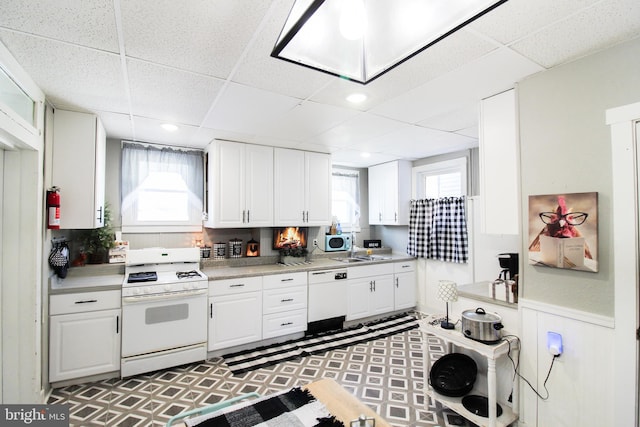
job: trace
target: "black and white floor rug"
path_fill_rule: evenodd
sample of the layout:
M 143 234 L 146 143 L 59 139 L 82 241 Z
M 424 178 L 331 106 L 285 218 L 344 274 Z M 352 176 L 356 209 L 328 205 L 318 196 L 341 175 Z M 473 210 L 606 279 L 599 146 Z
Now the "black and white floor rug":
M 345 329 L 320 333 L 315 335 L 306 336 L 299 339 L 229 354 L 223 356 L 224 362 L 234 375 L 242 374 L 260 368 L 277 364 L 284 361 L 295 360 L 305 356 L 319 354 L 332 350 L 339 349 L 369 341 L 383 338 L 413 329 L 418 327 L 418 319 L 413 313 L 405 313 L 367 323 L 361 324 Z

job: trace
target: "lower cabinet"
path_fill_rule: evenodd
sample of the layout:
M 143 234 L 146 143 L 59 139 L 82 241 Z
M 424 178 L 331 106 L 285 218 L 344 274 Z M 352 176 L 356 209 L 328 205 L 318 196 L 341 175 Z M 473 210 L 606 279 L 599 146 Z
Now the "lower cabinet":
M 347 315 L 346 320 L 348 321 L 384 313 L 394 311 L 394 287 L 393 264 L 389 263 L 369 266 L 353 267 L 348 268 L 348 294 L 347 298 L 348 304 Z
M 264 276 L 263 305 L 263 339 L 272 338 L 298 332 L 306 331 L 307 325 L 307 303 L 308 293 L 306 272 L 289 273 Z
M 54 295 L 50 296 L 49 382 L 63 381 L 116 371 L 120 370 L 120 340 L 121 302 L 120 291 L 101 291 L 94 292 Z
M 394 309 L 397 310 L 412 308 L 417 305 L 417 287 L 415 267 L 416 262 L 412 260 L 410 261 L 394 263 Z
M 209 314 L 208 337 L 208 350 L 210 351 L 262 340 L 262 277 L 246 277 L 248 278 L 229 279 L 210 281 L 209 286 Z

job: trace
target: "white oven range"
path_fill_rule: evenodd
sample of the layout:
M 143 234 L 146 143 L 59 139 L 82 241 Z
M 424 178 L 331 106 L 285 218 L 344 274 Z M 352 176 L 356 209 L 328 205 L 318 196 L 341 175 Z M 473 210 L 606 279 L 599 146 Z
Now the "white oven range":
M 208 278 L 199 270 L 200 248 L 149 248 L 128 251 L 125 269 L 125 278 L 122 287 L 122 333 L 121 378 L 206 359 Z

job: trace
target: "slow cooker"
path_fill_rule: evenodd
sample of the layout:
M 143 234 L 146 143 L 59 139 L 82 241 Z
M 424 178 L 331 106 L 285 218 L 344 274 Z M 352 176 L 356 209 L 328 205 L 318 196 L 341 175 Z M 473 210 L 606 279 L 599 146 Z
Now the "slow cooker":
M 498 343 L 501 339 L 501 331 L 503 328 L 502 320 L 500 316 L 494 313 L 488 313 L 482 308 L 478 308 L 474 310 L 465 310 L 462 314 L 462 325 L 461 329 L 463 334 L 468 338 L 485 343 Z

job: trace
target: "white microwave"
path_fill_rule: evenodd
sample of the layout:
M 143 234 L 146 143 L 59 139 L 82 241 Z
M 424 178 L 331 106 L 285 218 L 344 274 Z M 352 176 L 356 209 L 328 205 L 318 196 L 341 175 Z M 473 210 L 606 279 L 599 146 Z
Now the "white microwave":
M 324 252 L 341 251 L 351 250 L 351 236 L 342 234 L 340 235 L 325 235 L 324 248 Z

